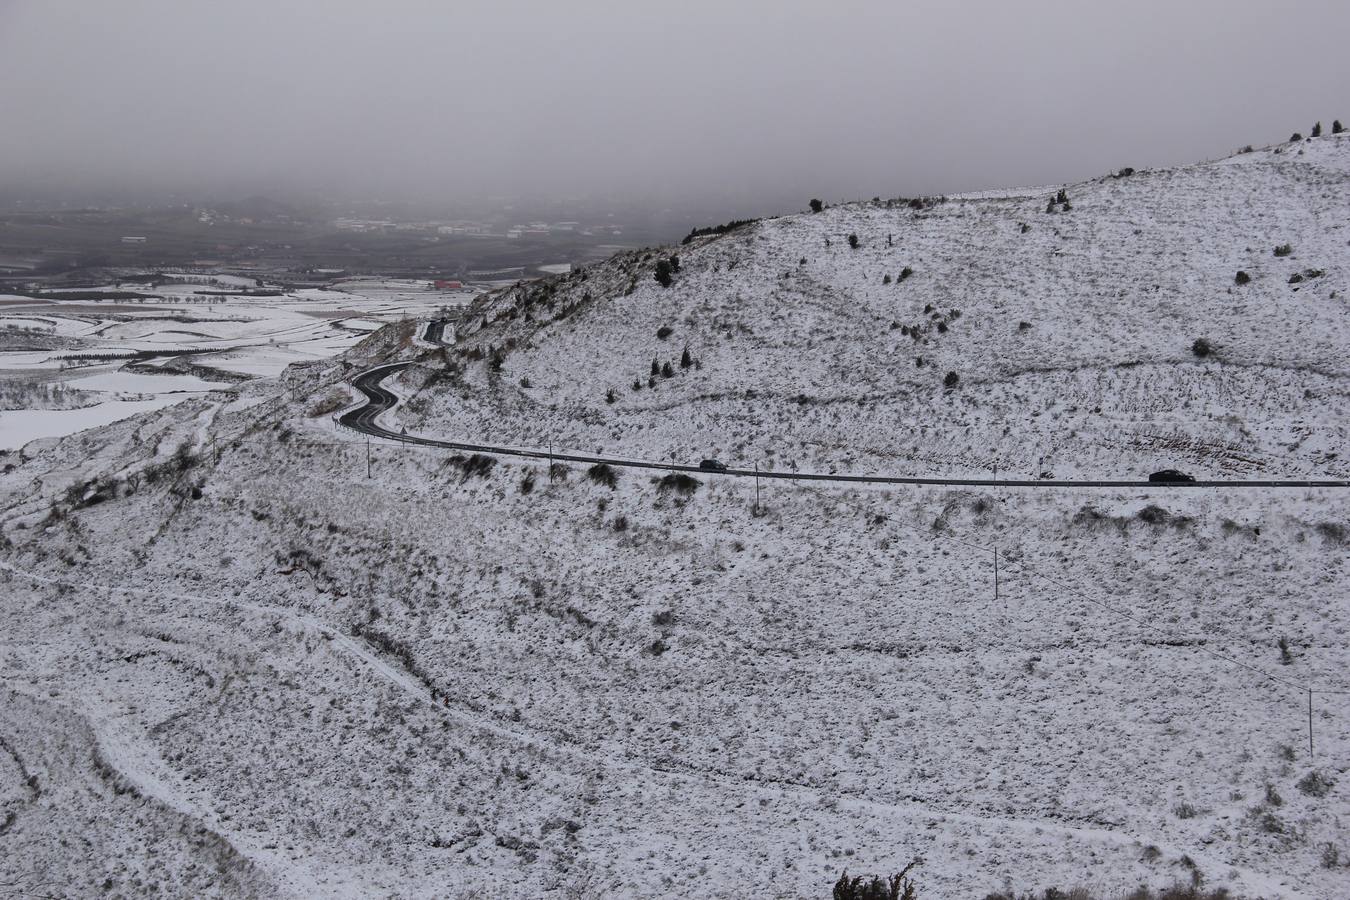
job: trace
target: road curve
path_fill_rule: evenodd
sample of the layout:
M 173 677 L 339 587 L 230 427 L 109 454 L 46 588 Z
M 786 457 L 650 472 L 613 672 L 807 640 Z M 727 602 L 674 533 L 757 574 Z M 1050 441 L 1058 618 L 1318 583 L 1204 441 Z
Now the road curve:
M 357 375 L 351 382 L 366 398 L 366 404 L 341 414 L 339 424 L 361 433 L 411 444 L 484 454 L 595 465 L 602 463 L 616 467 L 690 473 L 709 476 L 745 477 L 793 481 L 970 487 L 1055 488 L 1118 488 L 1151 489 L 1223 488 L 1350 488 L 1350 480 L 1199 480 L 1192 482 L 1151 482 L 1144 480 L 1082 480 L 957 478 L 789 472 L 731 468 L 719 471 L 707 470 L 695 465 L 615 458 L 582 454 L 524 449 L 431 438 L 388 430 L 378 423 L 378 417 L 398 404 L 398 397 L 380 384 L 385 377 L 415 363 L 401 362 L 376 366 Z
M 451 320 L 447 319 L 435 319 L 427 322 L 424 334 L 424 341 L 442 346 L 451 346 L 444 339 L 444 332 L 446 327 L 450 324 Z

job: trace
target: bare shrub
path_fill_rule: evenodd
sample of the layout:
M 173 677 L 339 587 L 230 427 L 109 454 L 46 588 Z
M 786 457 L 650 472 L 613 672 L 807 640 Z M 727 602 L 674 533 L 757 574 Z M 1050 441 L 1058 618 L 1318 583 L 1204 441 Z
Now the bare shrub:
M 607 487 L 613 489 L 617 487 L 617 474 L 613 467 L 606 463 L 599 463 L 589 468 L 587 472 L 587 477 L 593 482 Z
M 923 861 L 916 858 L 900 872 L 884 880 L 878 876 L 874 876 L 869 879 L 865 876 L 857 876 L 850 878 L 847 871 L 843 872 L 833 888 L 833 900 L 918 900 L 917 888 L 913 881 L 908 878 L 908 873 Z
M 1309 772 L 1295 784 L 1297 788 L 1306 795 L 1320 798 L 1326 796 L 1334 785 L 1334 781 L 1319 771 L 1314 770 Z
M 656 481 L 659 490 L 663 492 L 672 490 L 682 496 L 690 496 L 695 493 L 701 484 L 698 480 L 684 473 L 669 473 Z

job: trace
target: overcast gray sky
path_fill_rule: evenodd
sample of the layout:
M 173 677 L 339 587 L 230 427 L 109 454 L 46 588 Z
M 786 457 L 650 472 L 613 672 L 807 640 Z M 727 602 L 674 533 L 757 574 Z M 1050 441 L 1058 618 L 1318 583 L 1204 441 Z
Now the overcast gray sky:
M 1345 0 L 1077 0 L 887 0 L 715 0 L 522 2 L 501 0 L 0 0 L 0 185 L 106 182 L 208 191 L 225 184 L 285 185 L 363 196 L 475 197 L 496 193 L 565 196 L 593 193 L 722 201 L 730 208 L 769 212 L 817 196 L 830 199 L 942 192 L 1077 179 L 1118 167 L 1168 164 L 1221 155 L 1244 144 L 1278 141 L 1318 120 L 1350 119 L 1350 3 Z

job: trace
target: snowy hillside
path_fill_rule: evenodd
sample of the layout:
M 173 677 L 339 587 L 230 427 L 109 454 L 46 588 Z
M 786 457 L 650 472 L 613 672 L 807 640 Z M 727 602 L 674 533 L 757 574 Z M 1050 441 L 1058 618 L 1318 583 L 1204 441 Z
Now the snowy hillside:
M 913 860 L 923 900 L 1082 885 L 1103 895 L 1183 881 L 1265 898 L 1339 898 L 1350 879 L 1349 509 L 1346 490 L 904 488 L 769 483 L 708 475 L 686 480 L 373 442 L 333 426 L 354 373 L 396 358 L 419 363 L 387 384 L 409 400 L 385 419 L 419 433 L 638 456 L 863 472 L 984 472 L 1131 475 L 1171 465 L 1199 474 L 1346 475 L 1350 141 L 1328 137 L 1209 164 L 1067 186 L 1068 210 L 1041 195 L 849 206 L 770 220 L 682 246 L 670 288 L 652 278 L 670 248 L 636 254 L 476 300 L 450 349 L 430 349 L 409 322 L 383 328 L 343 355 L 68 438 L 35 442 L 0 462 L 0 882 L 72 896 L 509 897 L 827 897 L 841 871 L 889 875 Z
M 1045 210 L 1057 192 L 945 201 L 867 203 L 771 220 L 678 248 L 679 268 L 669 289 L 652 278 L 662 251 L 627 254 L 578 275 L 485 298 L 471 346 L 503 354 L 499 372 L 471 365 L 460 393 L 439 393 L 414 401 L 409 429 L 533 446 L 555 445 L 644 457 L 717 458 L 732 464 L 835 471 L 966 474 L 998 467 L 1012 475 L 1142 475 L 1165 464 L 1217 477 L 1257 473 L 1338 476 L 1350 471 L 1343 447 L 1350 369 L 1350 141 L 1343 135 L 1265 149 L 1209 164 L 1099 179 L 1065 188 L 1068 204 Z M 649 385 L 653 360 L 674 372 Z M 1194 352 L 1200 338 L 1213 348 L 1205 357 Z M 679 367 L 686 346 L 697 367 Z

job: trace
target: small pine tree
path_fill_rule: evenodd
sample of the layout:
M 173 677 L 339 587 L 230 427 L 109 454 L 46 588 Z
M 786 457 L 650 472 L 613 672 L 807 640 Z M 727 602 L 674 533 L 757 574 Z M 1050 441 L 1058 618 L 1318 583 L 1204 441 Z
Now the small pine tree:
M 1342 124 L 1339 119 L 1333 121 L 1332 128 L 1332 135 L 1341 134 L 1345 130 Z
M 1047 213 L 1051 213 L 1055 212 L 1055 201 L 1052 197 L 1048 202 L 1045 211 Z
M 852 249 L 857 249 L 859 245 L 859 239 L 855 233 L 851 233 L 848 237 L 848 243 Z
M 949 371 L 944 378 L 943 383 L 945 388 L 950 389 L 955 388 L 959 382 L 959 375 L 954 371 Z
M 661 368 L 661 375 L 666 378 L 673 377 L 673 369 L 669 361 L 666 361 Z
M 888 273 L 883 276 L 883 285 L 888 285 L 892 283 L 892 276 Z
M 903 268 L 898 277 L 898 281 L 903 281 L 910 277 L 913 273 L 912 267 L 907 266 Z
M 1235 284 L 1240 285 L 1244 285 L 1250 282 L 1251 279 L 1249 274 L 1245 271 L 1239 270 L 1235 276 Z
M 691 355 L 688 347 L 684 347 L 680 362 L 680 367 L 687 369 L 693 364 Z
M 1316 138 L 1322 136 L 1322 125 L 1320 121 L 1317 121 L 1310 132 L 1310 137 Z
M 669 260 L 665 259 L 661 259 L 657 262 L 654 276 L 655 280 L 664 287 L 669 287 L 673 281 L 672 274 L 672 268 Z
M 658 361 L 655 357 L 651 362 L 650 373 L 653 377 L 660 373 L 660 366 Z
M 808 202 L 812 213 L 818 213 L 822 211 L 823 207 L 822 201 L 813 198 Z
M 679 256 L 673 253 L 669 258 L 669 263 L 672 272 L 678 273 L 680 270 L 680 263 Z
M 1057 191 L 1056 201 L 1057 203 L 1064 204 L 1068 202 L 1067 194 L 1065 189 L 1062 188 Z
M 607 390 L 606 397 L 606 403 L 612 404 L 616 401 L 617 397 L 616 391 L 612 388 Z
M 1291 135 L 1290 142 L 1295 142 L 1302 141 L 1303 137 L 1300 133 L 1296 132 Z

